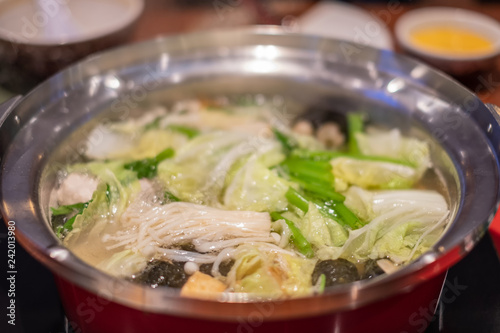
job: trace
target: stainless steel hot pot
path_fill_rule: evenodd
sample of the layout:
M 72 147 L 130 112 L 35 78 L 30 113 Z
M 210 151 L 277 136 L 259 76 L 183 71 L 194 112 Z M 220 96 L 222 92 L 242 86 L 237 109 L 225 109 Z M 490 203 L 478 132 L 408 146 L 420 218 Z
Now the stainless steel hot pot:
M 15 221 L 17 241 L 54 273 L 67 316 L 76 332 L 305 332 L 422 332 L 436 307 L 447 269 L 463 257 L 485 232 L 496 210 L 499 196 L 498 155 L 500 151 L 500 128 L 494 108 L 483 104 L 477 97 L 454 81 L 422 64 L 396 54 L 346 42 L 285 33 L 276 28 L 254 28 L 245 30 L 211 32 L 161 38 L 94 56 L 52 77 L 25 96 L 10 101 L 2 106 L 1 117 L 0 146 L 3 153 L 1 168 L 1 209 L 5 221 Z M 372 122 L 401 127 L 404 132 L 427 139 L 431 143 L 433 158 L 447 187 L 454 219 L 444 237 L 426 254 L 410 265 L 388 276 L 337 287 L 319 296 L 273 302 L 253 302 L 243 297 L 230 297 L 220 302 L 180 298 L 175 290 L 164 288 L 154 289 L 111 277 L 87 265 L 62 246 L 51 230 L 48 217 L 48 195 L 55 183 L 55 175 L 62 164 L 74 162 L 83 148 L 81 141 L 97 123 L 134 115 L 140 105 L 167 103 L 183 98 L 238 94 L 242 93 L 281 97 L 295 102 L 282 109 L 285 117 L 308 106 L 334 108 L 339 111 L 366 110 Z

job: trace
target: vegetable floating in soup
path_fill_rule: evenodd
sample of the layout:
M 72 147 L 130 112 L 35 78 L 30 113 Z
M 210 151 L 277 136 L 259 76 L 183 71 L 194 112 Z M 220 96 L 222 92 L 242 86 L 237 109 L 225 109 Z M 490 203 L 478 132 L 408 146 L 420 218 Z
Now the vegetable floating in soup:
M 151 110 L 140 118 L 97 126 L 89 136 L 85 154 L 86 162 L 66 166 L 52 200 L 58 204 L 52 210 L 53 228 L 64 244 L 83 260 L 109 274 L 154 287 L 167 286 L 180 289 L 181 296 L 202 298 L 218 298 L 223 293 L 246 293 L 265 299 L 300 297 L 322 292 L 329 287 L 392 272 L 427 251 L 438 239 L 447 225 L 449 210 L 444 195 L 420 185 L 425 174 L 432 173 L 429 147 L 426 142 L 403 136 L 398 129 L 385 130 L 367 127 L 362 113 L 352 113 L 347 116 L 347 135 L 343 134 L 338 124 L 330 122 L 317 125 L 303 119 L 292 121 L 280 115 L 270 103 L 248 105 L 209 101 L 184 101 L 173 106 L 168 112 L 162 108 Z

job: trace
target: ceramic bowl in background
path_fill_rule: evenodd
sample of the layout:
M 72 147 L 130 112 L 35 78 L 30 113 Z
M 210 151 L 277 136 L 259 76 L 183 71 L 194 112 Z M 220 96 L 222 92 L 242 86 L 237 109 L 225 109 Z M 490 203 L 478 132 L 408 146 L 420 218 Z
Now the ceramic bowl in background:
M 500 52 L 500 23 L 488 16 L 472 11 L 449 7 L 429 7 L 410 11 L 404 14 L 396 21 L 395 33 L 398 44 L 406 52 L 458 78 L 476 75 L 494 69 L 496 61 Z M 460 37 L 457 33 L 467 33 L 472 36 L 488 41 L 488 47 L 475 49 L 469 45 L 462 45 L 464 52 L 445 48 L 439 49 L 434 48 L 430 45 L 425 45 L 421 42 L 416 41 L 415 35 L 425 29 L 430 33 L 430 29 L 443 29 L 454 32 L 452 36 L 441 44 L 448 44 L 452 41 L 459 43 L 466 43 L 465 39 Z
M 143 10 L 145 0 L 44 0 L 6 0 L 0 2 L 0 85 L 9 90 L 21 93 L 25 92 L 49 76 L 80 59 L 94 52 L 124 43 L 130 37 L 136 22 Z
M 324 37 L 350 41 L 381 49 L 393 50 L 393 42 L 390 31 L 384 22 L 358 6 L 342 2 L 320 1 L 298 18 L 296 26 L 292 26 L 296 32 Z

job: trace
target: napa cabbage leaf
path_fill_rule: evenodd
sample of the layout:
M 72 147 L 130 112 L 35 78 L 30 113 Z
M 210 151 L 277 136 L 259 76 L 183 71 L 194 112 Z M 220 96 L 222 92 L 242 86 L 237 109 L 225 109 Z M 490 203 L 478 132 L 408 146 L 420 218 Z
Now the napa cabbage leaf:
M 249 157 L 243 165 L 238 170 L 233 170 L 234 174 L 231 181 L 225 190 L 223 202 L 227 209 L 236 210 L 271 211 L 279 211 L 283 210 L 287 207 L 288 203 L 285 195 L 291 183 L 287 180 L 279 176 L 276 170 L 270 170 L 267 166 L 276 165 L 284 159 L 284 155 L 278 149 L 274 149 L 262 155 L 256 153 Z
M 367 160 L 348 157 L 338 157 L 330 161 L 332 168 L 332 172 L 335 178 L 335 190 L 340 191 L 346 190 L 351 185 L 359 186 L 368 189 L 403 189 L 412 187 L 414 183 L 418 180 L 419 176 L 416 169 L 406 165 L 395 163 L 371 160 Z
M 65 243 L 75 242 L 80 237 L 84 237 L 90 239 L 100 240 L 103 232 L 108 226 L 108 222 L 118 219 L 126 209 L 130 203 L 141 190 L 141 186 L 135 172 L 124 169 L 122 162 L 93 162 L 85 164 L 71 166 L 71 170 L 76 170 L 79 172 L 87 172 L 92 174 L 98 178 L 100 182 L 93 194 L 92 198 L 80 214 L 76 215 L 71 227 L 63 232 L 67 235 L 64 239 Z
M 336 258 L 341 257 L 359 260 L 388 258 L 397 263 L 404 263 L 417 257 L 427 251 L 441 235 L 445 227 L 449 212 L 447 203 L 443 196 L 435 191 L 419 190 L 367 191 L 353 186 L 347 191 L 345 203 L 352 211 L 371 221 L 360 229 L 350 231 L 349 237 L 342 247 L 324 248 L 318 251 L 318 257 L 323 258 Z
M 312 259 L 307 259 L 280 252 L 262 250 L 255 246 L 247 245 L 242 245 L 238 249 L 235 259 L 235 263 L 228 274 L 228 281 L 235 292 L 244 292 L 268 298 L 293 297 L 305 296 L 312 293 L 311 276 L 315 266 L 316 260 Z
M 87 143 L 86 156 L 92 159 L 101 160 L 117 159 L 124 160 L 138 160 L 146 158 L 153 157 L 162 151 L 168 148 L 172 148 L 177 149 L 184 145 L 189 139 L 189 137 L 176 130 L 168 129 L 159 129 L 155 128 L 146 130 L 142 127 L 135 127 L 135 130 L 129 133 L 128 131 L 120 131 L 108 126 L 102 125 L 97 127 L 93 130 Z
M 309 208 L 306 214 L 301 218 L 294 219 L 294 221 L 301 231 L 304 236 L 311 244 L 317 248 L 321 248 L 327 246 L 342 246 L 348 238 L 348 234 L 345 228 L 344 228 L 337 222 L 321 213 L 315 204 L 309 202 Z
M 162 130 L 158 129 L 154 129 L 145 132 L 135 141 L 133 146 L 126 153 L 114 154 L 113 158 L 132 160 L 138 160 L 153 157 L 168 148 L 172 148 L 177 149 L 183 146 L 189 139 L 189 137 L 177 131 L 168 129 Z
M 361 153 L 365 155 L 388 157 L 401 160 L 413 166 L 417 171 L 417 175 L 421 176 L 426 169 L 430 166 L 430 148 L 428 143 L 414 138 L 403 137 L 399 129 L 384 130 L 369 129 L 365 132 L 356 133 L 357 142 Z
M 97 177 L 100 181 L 107 182 L 113 182 L 118 181 L 123 185 L 127 185 L 137 180 L 137 175 L 134 171 L 130 170 L 124 168 L 124 161 L 120 160 L 116 160 L 112 161 L 94 161 L 86 163 L 79 163 L 68 167 L 68 173 L 77 172 L 90 174 Z
M 158 165 L 158 176 L 165 184 L 171 193 L 183 201 L 200 204 L 217 205 L 223 188 L 228 171 L 236 160 L 251 153 L 251 146 L 247 145 L 245 140 L 249 137 L 242 133 L 218 132 L 212 132 L 207 134 L 202 134 L 191 140 L 177 151 L 175 157 L 164 161 Z
M 127 249 L 116 253 L 100 262 L 97 266 L 97 268 L 113 276 L 120 277 L 128 277 L 139 272 L 143 271 L 146 267 L 148 262 L 148 258 L 144 257 L 140 252 L 135 252 L 129 249 Z
M 344 228 L 337 222 L 321 212 L 316 204 L 312 203 L 308 203 L 308 211 L 305 213 L 299 209 L 290 209 L 282 214 L 283 217 L 293 222 L 299 229 L 301 233 L 310 244 L 314 246 L 315 252 L 324 248 L 333 249 L 341 247 L 348 238 L 348 230 Z M 278 226 L 275 231 L 282 231 L 279 224 Z

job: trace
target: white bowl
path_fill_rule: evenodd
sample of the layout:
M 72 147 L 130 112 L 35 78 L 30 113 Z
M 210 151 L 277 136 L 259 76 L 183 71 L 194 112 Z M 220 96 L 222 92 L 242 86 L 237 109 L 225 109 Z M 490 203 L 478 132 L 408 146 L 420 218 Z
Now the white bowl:
M 74 1 L 62 0 L 2 0 L 0 4 L 0 38 L 23 44 L 40 45 L 55 45 L 75 43 L 98 38 L 121 30 L 137 19 L 144 7 L 144 0 L 78 0 Z
M 410 11 L 401 16 L 396 23 L 395 28 L 395 33 L 397 41 L 403 50 L 433 65 L 438 68 L 456 76 L 466 75 L 491 69 L 494 64 L 495 59 L 500 53 L 500 23 L 488 16 L 475 12 L 458 8 L 446 7 L 430 7 Z M 444 26 L 449 27 L 455 27 L 475 33 L 491 41 L 493 47 L 489 51 L 478 53 L 467 53 L 461 54 L 451 53 L 444 53 L 423 48 L 412 40 L 411 35 L 417 30 L 423 28 L 428 28 L 433 26 L 440 27 Z
M 143 10 L 145 0 L 0 0 L 0 84 L 10 90 L 20 93 L 25 92 L 49 76 L 89 54 L 122 44 L 128 40 L 132 33 L 135 25 Z
M 306 34 L 318 35 L 323 37 L 347 40 L 382 49 L 393 50 L 393 42 L 390 31 L 384 22 L 361 8 L 352 4 L 327 1 L 320 1 L 307 11 L 307 12 L 300 16 L 297 22 L 297 31 Z

